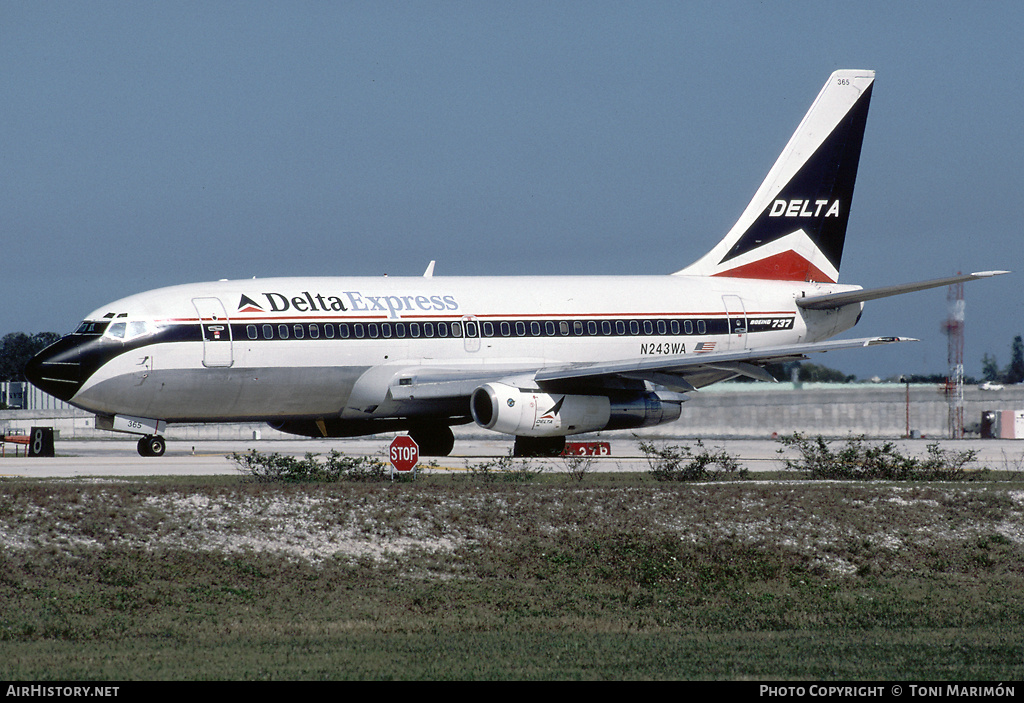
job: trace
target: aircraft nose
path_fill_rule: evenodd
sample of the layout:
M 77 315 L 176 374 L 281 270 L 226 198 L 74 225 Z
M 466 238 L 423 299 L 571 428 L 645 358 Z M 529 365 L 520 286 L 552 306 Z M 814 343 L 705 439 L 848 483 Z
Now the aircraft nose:
M 28 362 L 25 369 L 25 376 L 32 384 L 47 393 L 64 401 L 69 401 L 75 395 L 91 372 L 85 369 L 82 355 L 77 347 L 77 340 L 66 337 L 41 351 Z

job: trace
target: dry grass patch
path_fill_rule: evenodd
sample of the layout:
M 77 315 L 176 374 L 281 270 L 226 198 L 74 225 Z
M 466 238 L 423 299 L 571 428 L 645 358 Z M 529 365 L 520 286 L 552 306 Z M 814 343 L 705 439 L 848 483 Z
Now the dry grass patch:
M 585 481 L 511 483 L 467 480 L 424 480 L 413 483 L 268 484 L 239 481 L 88 482 L 2 481 L 0 506 L 0 674 L 12 678 L 370 678 L 561 678 L 826 677 L 839 668 L 845 678 L 894 678 L 893 659 L 913 663 L 899 675 L 942 679 L 962 652 L 961 679 L 992 673 L 1013 680 L 1024 674 L 1024 493 L 1015 484 L 812 482 L 621 483 L 592 475 Z M 395 646 L 412 657 L 397 670 L 386 665 Z M 45 653 L 45 675 L 26 652 Z M 844 658 L 861 650 L 856 669 Z M 933 660 L 917 656 L 930 646 Z

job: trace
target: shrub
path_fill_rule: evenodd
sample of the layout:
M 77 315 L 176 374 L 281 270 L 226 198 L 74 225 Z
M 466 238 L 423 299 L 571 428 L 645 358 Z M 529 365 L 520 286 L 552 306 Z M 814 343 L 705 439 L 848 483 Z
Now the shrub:
M 796 433 L 779 437 L 779 442 L 798 453 L 797 459 L 783 458 L 786 469 L 803 473 L 813 479 L 856 480 L 959 480 L 965 478 L 967 465 L 977 458 L 977 450 L 954 451 L 942 449 L 936 442 L 927 446 L 928 457 L 921 459 L 901 454 L 893 442 L 887 440 L 880 445 L 868 445 L 864 436 L 849 438 L 843 447 L 835 451 L 830 446 L 830 442 L 819 435 L 814 440 Z
M 490 482 L 530 482 L 544 471 L 544 467 L 534 468 L 526 458 L 515 463 L 511 452 L 499 458 L 478 464 L 471 464 L 467 466 L 468 474 L 472 479 Z
M 307 453 L 303 459 L 276 453 L 266 454 L 251 450 L 243 454 L 233 453 L 228 457 L 233 460 L 242 472 L 247 474 L 258 482 L 282 482 L 287 483 L 355 481 L 365 482 L 386 480 L 389 476 L 385 463 L 378 459 L 367 457 L 348 457 L 333 449 L 322 462 L 319 454 Z
M 722 448 L 713 451 L 705 448 L 701 440 L 697 440 L 697 453 L 687 446 L 656 446 L 651 442 L 639 441 L 639 448 L 645 455 L 650 467 L 650 474 L 659 481 L 704 481 L 732 477 L 747 478 L 748 473 L 747 469 L 741 468 L 736 458 L 729 454 Z
M 573 455 L 563 455 L 563 462 L 568 476 L 577 481 L 581 481 L 592 471 L 593 465 L 593 456 L 587 454 Z

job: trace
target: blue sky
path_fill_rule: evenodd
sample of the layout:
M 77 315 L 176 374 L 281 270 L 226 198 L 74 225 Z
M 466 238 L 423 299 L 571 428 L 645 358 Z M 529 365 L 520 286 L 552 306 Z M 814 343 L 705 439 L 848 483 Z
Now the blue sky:
M 1017 274 L 966 285 L 966 372 L 978 374 L 984 352 L 1007 364 L 1012 337 L 1024 333 L 1021 238 L 1024 93 L 1022 87 L 1024 3 L 610 2 L 61 2 L 0 0 L 0 162 L 6 186 L 0 190 L 4 259 L 0 332 L 70 331 L 86 313 L 113 299 L 158 286 L 202 280 L 290 275 L 418 275 L 435 258 L 437 275 L 670 273 L 698 258 L 721 238 L 744 207 L 829 74 L 837 68 L 869 68 L 878 71 L 841 272 L 841 282 L 875 286 L 1003 267 Z M 945 288 L 867 304 L 862 322 L 844 337 L 893 334 L 922 338 L 919 344 L 825 355 L 814 360 L 863 376 L 945 371 L 948 346 L 939 326 L 947 313 Z

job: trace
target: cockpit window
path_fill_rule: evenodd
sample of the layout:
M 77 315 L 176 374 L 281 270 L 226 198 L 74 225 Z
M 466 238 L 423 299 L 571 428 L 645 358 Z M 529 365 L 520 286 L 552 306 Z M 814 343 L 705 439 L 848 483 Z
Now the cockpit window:
M 118 322 L 110 323 L 105 336 L 111 338 L 123 341 L 128 341 L 156 332 L 157 330 L 156 326 L 147 321 L 129 321 L 127 322 Z
M 81 323 L 74 333 L 75 334 L 90 335 L 100 335 L 104 333 L 109 323 L 105 321 L 90 321 L 86 320 Z
M 127 334 L 126 332 L 128 338 L 132 338 L 149 333 L 150 329 L 149 325 L 144 321 L 134 321 L 128 323 Z

